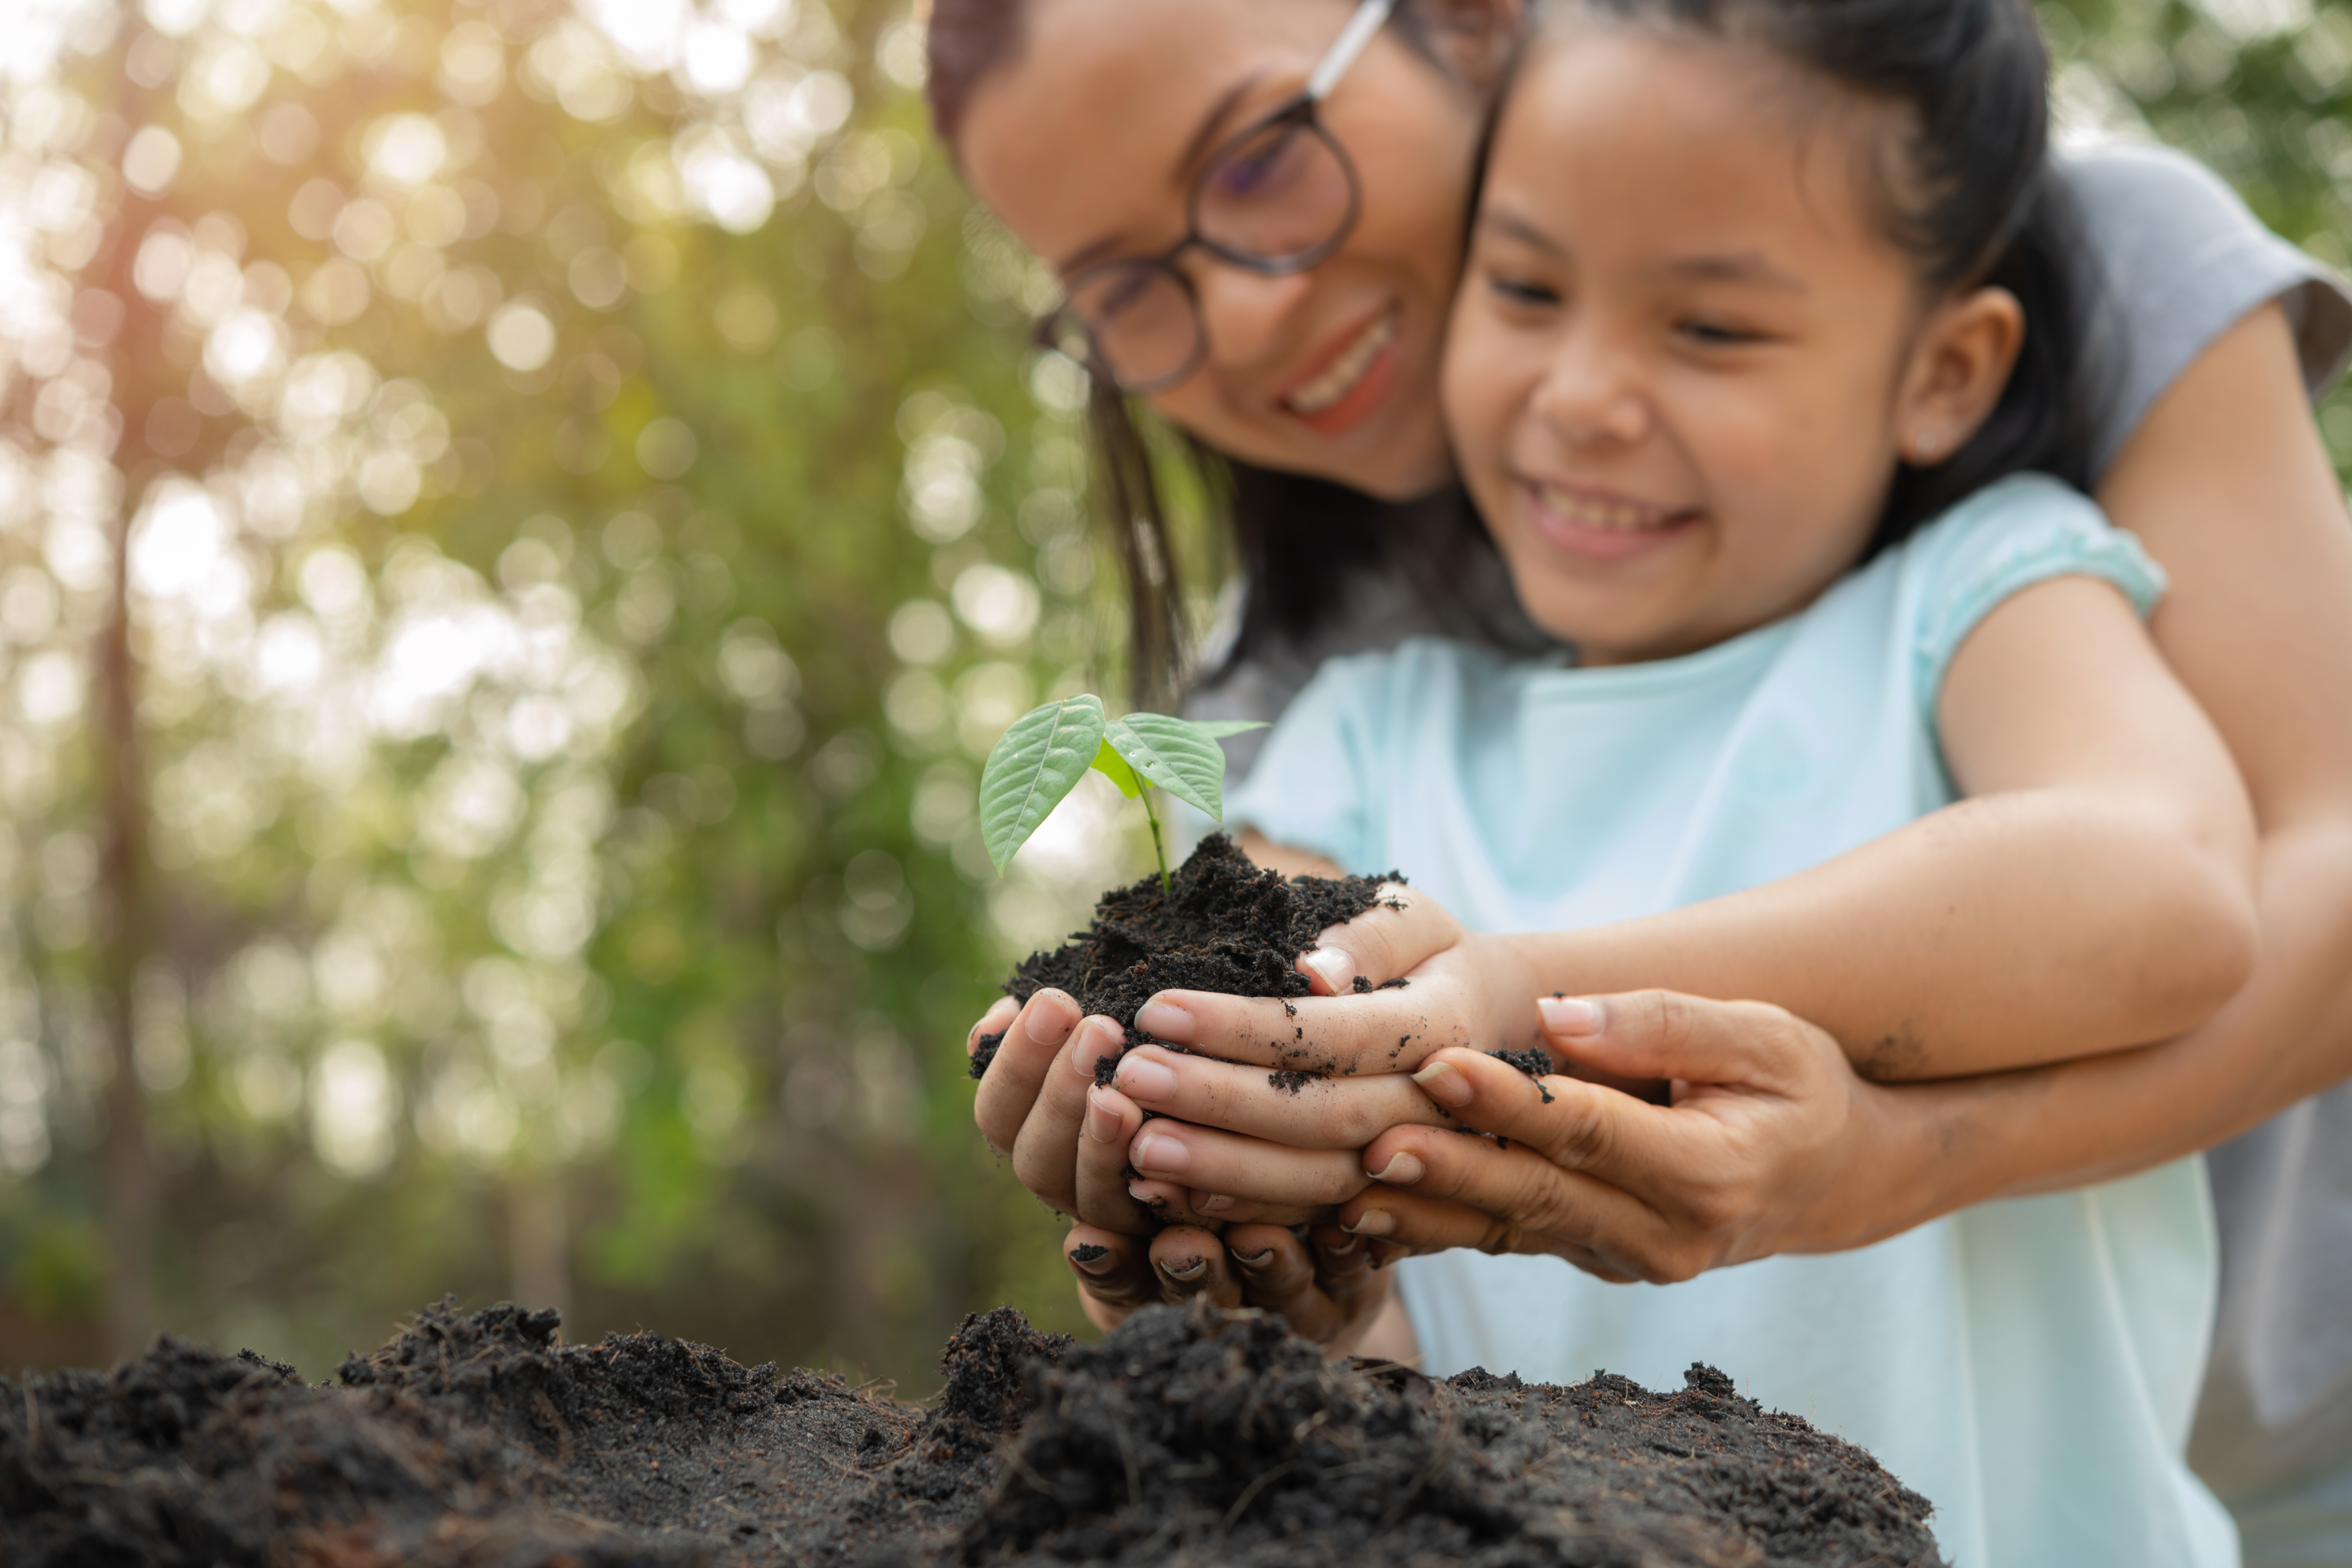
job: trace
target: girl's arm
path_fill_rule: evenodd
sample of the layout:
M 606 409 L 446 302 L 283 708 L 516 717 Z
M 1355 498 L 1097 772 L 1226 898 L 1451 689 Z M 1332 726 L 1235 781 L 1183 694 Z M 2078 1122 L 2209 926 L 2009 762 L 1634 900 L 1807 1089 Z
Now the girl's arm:
M 1954 656 L 1938 706 L 1946 755 L 1965 799 L 1812 869 L 1743 892 L 1636 921 L 1517 939 L 1543 990 L 1609 994 L 1651 988 L 1776 1004 L 1826 1028 L 1866 1076 L 1884 1080 L 1957 1077 L 2140 1046 L 2201 1023 L 2243 984 L 2253 964 L 2253 818 L 2219 735 L 2168 669 L 2122 595 L 2090 577 L 2061 577 L 2024 589 L 1990 613 Z

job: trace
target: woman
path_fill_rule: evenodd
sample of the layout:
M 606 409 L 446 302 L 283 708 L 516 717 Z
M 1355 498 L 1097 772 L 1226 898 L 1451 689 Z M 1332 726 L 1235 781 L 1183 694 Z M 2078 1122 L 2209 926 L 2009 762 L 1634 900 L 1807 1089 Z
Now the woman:
M 2083 160 L 2072 173 L 2126 324 L 2104 346 L 2121 395 L 2093 462 L 2101 503 L 2168 568 L 2176 588 L 2154 626 L 2167 656 L 2219 723 L 2247 778 L 2263 826 L 2264 948 L 2253 984 L 2210 1026 L 2147 1050 L 1983 1080 L 1884 1089 L 1855 1079 L 1834 1043 L 1784 1014 L 1667 997 L 1609 998 L 1570 1027 L 1581 1059 L 1729 1087 L 1703 1117 L 1602 1097 L 1535 1109 L 1493 1103 L 1496 1084 L 1465 1069 L 1464 1112 L 1555 1155 L 1543 1183 L 1483 1162 L 1471 1140 L 1433 1140 L 1360 1111 L 1331 1119 L 1392 1184 L 1357 1197 L 1342 1217 L 1396 1244 L 1550 1250 L 1618 1277 L 1667 1279 L 1775 1252 L 1849 1247 L 1983 1199 L 2095 1182 L 2228 1139 L 2352 1072 L 2352 642 L 2337 608 L 2352 587 L 2352 537 L 2302 399 L 2341 357 L 2347 313 L 2307 262 L 2260 233 L 2208 174 L 2142 152 Z M 1229 459 L 1231 501 L 1250 582 L 1234 657 L 1208 694 L 1224 709 L 1270 717 L 1321 657 L 1430 628 L 1476 629 L 1491 563 L 1454 504 L 1433 379 L 1486 92 L 1517 24 L 1507 0 L 1407 6 L 1316 100 L 1297 98 L 1352 16 L 1338 0 L 937 0 L 931 88 L 942 131 L 984 202 L 1064 276 L 1095 334 L 1129 310 L 1118 374 L 1156 414 Z M 1276 1307 L 1324 1338 L 1360 1337 L 1387 1294 L 1356 1235 L 1321 1228 L 1306 1248 L 1277 1226 L 1163 1230 L 1149 1242 L 1122 1176 L 1144 1089 L 1087 1098 L 1095 1058 L 1117 1048 L 1117 1029 L 1048 993 L 982 1022 L 1010 1031 L 976 1107 L 982 1128 L 1034 1191 L 1081 1218 L 1073 1266 L 1099 1320 L 1140 1300 L 1200 1292 Z M 2215 1166 L 2263 1183 L 2221 1186 L 2229 1275 L 2210 1410 L 2234 1498 L 2292 1495 L 2301 1453 L 2263 1450 L 2327 1435 L 2332 1414 L 2279 1399 L 2280 1314 L 2305 1369 L 2292 1392 L 2326 1389 L 2352 1358 L 2327 1313 L 2293 1319 L 2311 1283 L 2271 1265 L 2296 1245 L 2239 1246 L 2324 1184 L 2322 1119 L 2350 1121 L 2337 1093 Z M 1138 1167 L 1196 1191 L 1321 1200 L 1322 1155 L 1162 1121 L 1136 1144 Z M 1315 966 L 1329 989 L 1412 970 L 1413 989 L 1362 998 L 1361 1030 L 1477 999 L 1446 990 L 1444 922 L 1403 916 L 1335 933 Z M 1315 222 L 1260 232 L 1233 220 L 1255 180 L 1325 171 L 1324 145 L 1345 150 L 1348 200 L 1288 205 Z M 1109 479 L 1130 561 L 1163 556 L 1137 446 L 1111 441 Z M 1139 662 L 1171 660 L 1178 624 L 1139 569 Z M 1211 1052 L 1255 1027 L 1245 1004 L 1197 1008 L 1195 1043 Z M 1284 1125 L 1272 1096 L 1224 1103 L 1220 1119 L 1244 1132 Z M 1116 436 L 1119 399 L 1098 374 L 1097 425 Z M 1179 1072 L 1150 1106 L 1189 1104 Z M 1315 124 L 1286 142 L 1248 127 Z

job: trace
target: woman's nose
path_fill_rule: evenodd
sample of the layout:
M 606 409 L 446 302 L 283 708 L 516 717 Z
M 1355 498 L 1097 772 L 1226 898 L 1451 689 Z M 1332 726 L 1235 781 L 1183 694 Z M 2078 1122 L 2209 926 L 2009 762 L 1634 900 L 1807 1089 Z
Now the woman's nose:
M 1207 258 L 1192 276 L 1211 363 L 1243 366 L 1258 361 L 1286 342 L 1286 333 L 1296 313 L 1315 287 L 1311 271 L 1270 278 Z
M 1650 405 L 1637 377 L 1623 357 L 1599 344 L 1572 342 L 1563 347 L 1537 388 L 1532 403 L 1534 412 L 1563 439 L 1580 445 L 1633 445 L 1648 435 L 1652 420 Z

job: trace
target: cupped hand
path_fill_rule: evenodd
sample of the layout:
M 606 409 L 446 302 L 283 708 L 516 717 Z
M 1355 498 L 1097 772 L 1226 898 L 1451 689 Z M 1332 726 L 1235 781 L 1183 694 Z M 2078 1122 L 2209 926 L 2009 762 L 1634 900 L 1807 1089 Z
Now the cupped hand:
M 1426 1251 L 1454 1247 L 1555 1254 L 1603 1279 L 1665 1283 L 1777 1253 L 1836 1250 L 1868 1239 L 1874 1224 L 1870 1172 L 1886 1167 L 1906 1122 L 1892 1113 L 1893 1090 L 1864 1083 L 1827 1033 L 1774 1006 L 1652 992 L 1547 1003 L 1547 1042 L 1557 1058 L 1629 1079 L 1669 1079 L 1672 1103 L 1657 1105 L 1611 1088 L 1559 1074 L 1538 1080 L 1478 1052 L 1445 1049 L 1425 1062 L 1413 1079 L 1437 1105 L 1503 1142 L 1402 1124 L 1371 1140 L 1362 1155 L 1373 1185 L 1340 1208 L 1339 1219 L 1353 1232 Z
M 1079 1287 L 1082 1308 L 1097 1329 L 1108 1331 L 1140 1306 L 1205 1297 L 1222 1307 L 1255 1307 L 1278 1315 L 1296 1331 L 1337 1355 L 1354 1350 L 1375 1326 L 1391 1300 L 1389 1276 L 1380 1266 L 1404 1249 L 1353 1235 L 1328 1223 L 1309 1228 L 1304 1239 L 1282 1226 L 1236 1226 L 1221 1237 L 1190 1226 L 1171 1226 L 1149 1239 L 1083 1225 L 1073 1227 L 1063 1247 Z
M 1139 1031 L 1197 1055 L 1288 1072 L 1339 1076 L 1411 1071 L 1433 1052 L 1452 1046 L 1485 1050 L 1525 1047 L 1538 1036 L 1538 978 L 1517 941 L 1509 936 L 1468 933 L 1433 900 L 1401 884 L 1388 884 L 1379 903 L 1356 920 L 1324 933 L 1322 945 L 1297 961 L 1315 994 L 1294 1001 L 1173 989 L 1156 994 L 1136 1015 Z

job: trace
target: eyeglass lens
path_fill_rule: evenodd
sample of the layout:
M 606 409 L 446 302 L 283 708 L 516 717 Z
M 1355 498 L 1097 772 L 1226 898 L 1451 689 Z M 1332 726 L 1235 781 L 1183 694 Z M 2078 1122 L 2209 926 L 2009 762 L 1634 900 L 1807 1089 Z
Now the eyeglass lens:
M 1203 173 L 1194 191 L 1193 236 L 1213 255 L 1250 270 L 1277 273 L 1309 267 L 1340 238 L 1352 216 L 1355 191 L 1344 157 L 1320 127 L 1303 117 L 1276 120 L 1243 137 Z M 1083 354 L 1086 338 L 1119 384 L 1131 390 L 1148 389 L 1188 372 L 1201 349 L 1202 331 L 1193 293 L 1168 262 L 1139 260 L 1100 267 L 1075 281 L 1066 307 L 1082 338 L 1064 329 L 1065 348 Z

